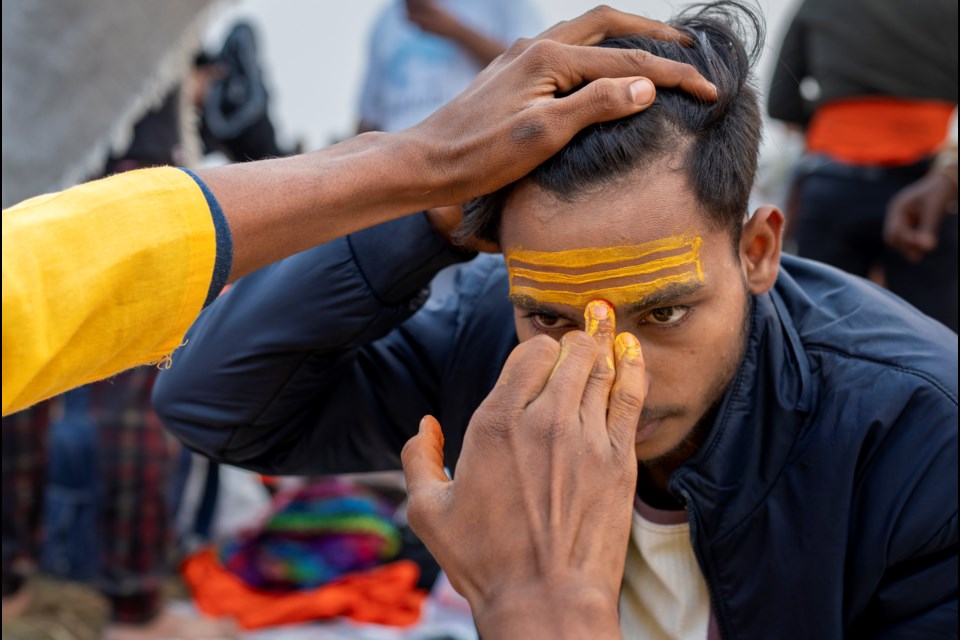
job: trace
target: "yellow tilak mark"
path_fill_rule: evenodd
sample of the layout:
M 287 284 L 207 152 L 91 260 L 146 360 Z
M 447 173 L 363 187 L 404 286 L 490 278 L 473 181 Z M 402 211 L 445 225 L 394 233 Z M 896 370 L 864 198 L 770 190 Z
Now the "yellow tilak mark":
M 549 252 L 519 249 L 512 251 L 506 256 L 507 260 L 535 264 L 539 266 L 577 268 L 639 259 L 656 253 L 687 248 L 699 247 L 702 239 L 693 235 L 666 238 L 638 245 L 597 248 L 576 249 L 554 252 Z
M 662 277 L 652 281 L 611 288 L 577 292 L 549 290 L 526 286 L 511 286 L 511 295 L 526 296 L 539 302 L 560 304 L 578 307 L 583 307 L 591 300 L 601 297 L 605 299 L 615 306 L 633 303 L 646 296 L 671 284 L 694 282 L 700 280 L 699 272 L 689 272 Z
M 682 254 L 658 259 L 646 263 L 620 268 L 574 275 L 521 268 L 510 268 L 511 279 L 521 278 L 538 282 L 576 285 L 617 278 L 644 275 L 667 269 L 696 264 L 699 276 L 700 239 L 698 237 L 690 250 Z
M 616 355 L 618 360 L 622 360 L 625 358 L 636 359 L 641 357 L 641 349 L 637 338 L 631 334 L 627 333 L 622 333 L 616 337 L 614 346 Z

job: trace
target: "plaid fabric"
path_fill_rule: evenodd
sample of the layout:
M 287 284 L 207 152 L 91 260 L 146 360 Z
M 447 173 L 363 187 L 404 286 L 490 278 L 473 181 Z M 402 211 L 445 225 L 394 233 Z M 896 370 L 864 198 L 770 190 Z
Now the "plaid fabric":
M 52 400 L 35 406 L 2 419 L 2 438 L 0 454 L 2 462 L 2 594 L 6 598 L 16 592 L 34 566 L 38 553 L 38 536 L 43 507 L 48 427 L 51 404 L 58 401 Z
M 141 367 L 91 386 L 91 417 L 98 429 L 101 493 L 100 525 L 101 541 L 101 569 L 98 586 L 112 600 L 114 620 L 121 622 L 142 622 L 156 614 L 160 607 L 160 588 L 166 573 L 171 541 L 168 496 L 172 443 L 165 433 L 159 419 L 150 407 L 150 394 L 157 372 L 156 367 Z
M 98 523 L 101 542 L 100 573 L 97 586 L 111 601 L 113 619 L 118 622 L 136 623 L 147 621 L 158 613 L 161 605 L 160 588 L 166 573 L 171 540 L 168 507 L 169 475 L 173 443 L 164 432 L 158 418 L 149 406 L 150 393 L 158 370 L 154 367 L 142 367 L 90 386 L 90 416 L 97 429 L 100 494 Z M 35 557 L 37 525 L 39 521 L 46 454 L 46 437 L 49 409 L 42 405 L 3 419 L 3 567 L 5 589 L 8 575 L 16 582 L 15 559 Z

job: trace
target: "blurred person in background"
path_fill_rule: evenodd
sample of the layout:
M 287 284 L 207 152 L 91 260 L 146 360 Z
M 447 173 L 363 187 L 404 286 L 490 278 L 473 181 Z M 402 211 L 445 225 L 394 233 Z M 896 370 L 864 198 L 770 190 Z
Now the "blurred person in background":
M 481 3 L 464 0 L 392 0 L 378 16 L 369 37 L 368 60 L 360 98 L 358 131 L 398 131 L 418 123 L 463 91 L 480 71 L 518 38 L 534 36 L 542 30 L 541 22 L 530 0 L 493 0 Z
M 958 68 L 957 3 L 952 0 L 847 0 L 804 0 L 792 21 L 783 42 L 768 95 L 768 115 L 803 130 L 807 146 L 794 189 L 795 219 L 789 222 L 794 229 L 799 254 L 878 281 L 921 310 L 957 331 L 957 217 L 947 213 L 956 197 L 956 151 L 944 150 L 958 100 Z M 933 214 L 924 216 L 922 242 L 900 242 L 898 229 L 907 234 L 919 224 L 915 211 L 893 214 L 886 244 L 884 240 L 885 216 L 894 196 L 921 180 L 934 183 Z
M 359 105 L 358 133 L 375 130 L 398 131 L 420 122 L 467 87 L 479 72 L 518 38 L 531 37 L 542 30 L 541 20 L 531 0 L 492 0 L 488 2 L 471 2 L 467 0 L 391 0 L 379 14 L 369 36 L 368 59 Z M 430 285 L 435 298 L 450 290 L 458 265 L 439 272 Z M 436 208 L 429 214 L 436 223 L 460 221 L 460 206 Z
M 89 499 L 95 507 L 94 549 L 78 550 L 79 554 L 98 551 L 99 560 L 90 560 L 97 587 L 109 603 L 109 621 L 102 635 L 106 640 L 227 637 L 233 628 L 221 622 L 173 611 L 166 606 L 161 591 L 171 569 L 172 520 L 169 512 L 172 464 L 177 447 L 166 435 L 149 402 L 158 368 L 145 365 L 69 393 L 82 398 L 79 409 L 83 415 L 69 414 L 72 420 L 88 420 L 93 426 L 90 444 L 77 437 L 57 440 L 68 451 L 48 451 L 48 435 L 51 423 L 53 399 L 2 419 L 3 492 L 3 558 L 2 573 L 5 622 L 13 619 L 28 606 L 30 598 L 29 578 L 36 564 L 45 495 L 48 457 L 52 453 L 70 458 L 92 451 L 96 460 L 78 475 L 94 474 L 96 478 L 70 478 L 91 487 Z M 134 126 L 133 138 L 126 150 L 109 158 L 104 173 L 108 175 L 158 165 L 169 165 L 182 163 L 181 94 L 177 87 Z M 82 522 L 75 521 L 66 525 L 66 539 L 56 543 L 69 546 L 82 545 Z M 76 510 L 63 517 L 77 518 Z M 53 507 L 70 510 L 65 504 Z
M 250 23 L 241 21 L 231 28 L 219 52 L 214 54 L 201 53 L 194 59 L 192 99 L 200 117 L 199 126 L 205 154 L 220 151 L 233 161 L 240 162 L 290 155 L 290 151 L 281 148 L 277 141 L 275 128 L 269 114 L 270 98 L 261 70 L 255 30 Z

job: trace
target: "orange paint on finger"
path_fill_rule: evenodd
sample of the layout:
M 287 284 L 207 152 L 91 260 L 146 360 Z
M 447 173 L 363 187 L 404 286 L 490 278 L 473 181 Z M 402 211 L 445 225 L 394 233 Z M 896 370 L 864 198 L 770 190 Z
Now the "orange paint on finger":
M 608 318 L 612 326 L 615 326 L 614 310 L 606 300 L 591 300 L 585 306 L 584 314 L 585 320 L 585 330 L 588 335 L 595 336 L 599 332 L 600 324 Z
M 617 359 L 619 361 L 626 359 L 638 359 L 642 357 L 642 352 L 640 344 L 637 338 L 633 334 L 627 333 L 622 333 L 616 336 L 614 346 Z

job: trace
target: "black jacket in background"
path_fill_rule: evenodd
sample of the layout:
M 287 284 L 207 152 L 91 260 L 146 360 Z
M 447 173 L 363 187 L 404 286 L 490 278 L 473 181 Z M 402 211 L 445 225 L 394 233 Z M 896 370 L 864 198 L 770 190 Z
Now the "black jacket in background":
M 804 0 L 792 21 L 782 43 L 768 95 L 768 114 L 778 120 L 806 125 L 816 107 L 839 99 L 866 96 L 881 96 L 939 100 L 956 104 L 958 97 L 958 0 Z M 807 77 L 815 78 L 820 87 L 820 96 L 816 104 L 805 101 L 800 92 L 799 82 Z

